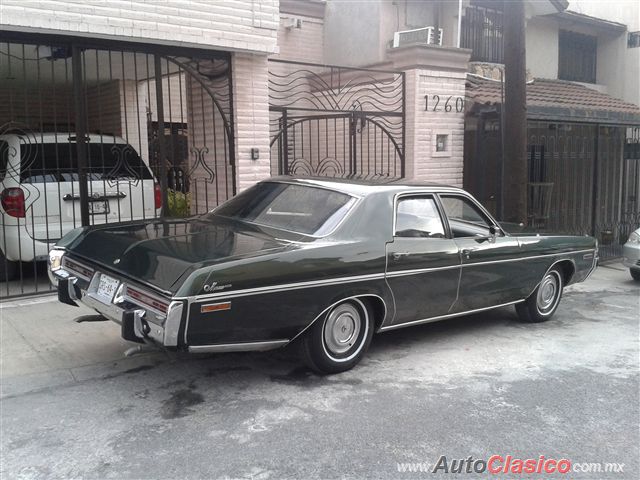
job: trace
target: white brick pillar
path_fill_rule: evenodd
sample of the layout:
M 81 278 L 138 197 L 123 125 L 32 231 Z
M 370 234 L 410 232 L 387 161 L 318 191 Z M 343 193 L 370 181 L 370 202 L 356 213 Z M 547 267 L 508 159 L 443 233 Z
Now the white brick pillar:
M 232 60 L 232 70 L 234 113 L 235 154 L 236 158 L 236 181 L 239 192 L 270 176 L 269 119 L 268 76 L 267 56 L 261 55 L 256 55 L 241 53 L 234 53 Z M 259 160 L 251 160 L 251 148 L 257 148 L 259 152 Z
M 463 183 L 464 105 L 466 75 L 470 51 L 463 49 L 419 45 L 389 50 L 388 57 L 393 63 L 393 68 L 405 71 L 405 152 L 406 178 L 414 180 L 423 180 L 449 184 L 461 187 Z

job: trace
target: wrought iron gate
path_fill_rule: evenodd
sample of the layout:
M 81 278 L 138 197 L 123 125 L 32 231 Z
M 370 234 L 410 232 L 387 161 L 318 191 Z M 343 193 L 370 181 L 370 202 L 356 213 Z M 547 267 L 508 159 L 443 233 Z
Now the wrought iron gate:
M 276 60 L 271 60 L 269 68 L 269 88 L 272 173 L 276 174 L 357 178 L 401 178 L 405 176 L 404 149 L 404 72 L 328 66 Z
M 230 56 L 225 53 L 98 41 L 82 41 L 50 36 L 24 36 L 3 32 L 0 36 L 0 207 L 0 298 L 50 291 L 44 261 L 50 247 L 67 232 L 79 226 L 166 217 L 182 217 L 205 212 L 234 194 L 235 184 Z

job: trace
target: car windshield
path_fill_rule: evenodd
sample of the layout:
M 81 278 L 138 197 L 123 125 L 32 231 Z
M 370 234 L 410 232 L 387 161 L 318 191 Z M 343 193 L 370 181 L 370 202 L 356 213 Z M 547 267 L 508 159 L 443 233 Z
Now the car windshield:
M 216 209 L 208 215 L 215 215 L 278 229 L 290 231 L 307 235 L 322 236 L 331 232 L 340 222 L 356 202 L 356 198 L 346 194 L 328 189 L 304 185 L 273 182 L 262 182 L 238 195 Z
M 45 182 L 67 182 L 79 180 L 77 157 L 77 147 L 75 141 L 65 143 L 25 143 L 21 145 L 21 169 L 20 173 L 21 181 L 30 183 Z M 87 173 L 89 180 L 109 180 L 126 178 L 141 179 L 153 179 L 151 172 L 137 153 L 130 145 L 122 143 L 106 143 L 89 143 L 87 151 Z

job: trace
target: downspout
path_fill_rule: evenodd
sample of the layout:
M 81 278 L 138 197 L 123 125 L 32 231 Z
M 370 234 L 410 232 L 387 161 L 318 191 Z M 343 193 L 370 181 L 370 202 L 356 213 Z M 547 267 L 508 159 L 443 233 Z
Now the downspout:
M 458 0 L 458 9 L 457 30 L 457 48 L 461 48 L 461 35 L 462 13 L 462 0 Z

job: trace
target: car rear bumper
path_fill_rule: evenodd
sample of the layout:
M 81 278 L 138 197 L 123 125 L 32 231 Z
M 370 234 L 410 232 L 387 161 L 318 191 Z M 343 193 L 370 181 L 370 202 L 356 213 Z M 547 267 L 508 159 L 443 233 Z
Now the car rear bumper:
M 126 340 L 141 343 L 148 343 L 168 348 L 178 348 L 178 335 L 185 311 L 182 301 L 167 302 L 169 306 L 167 312 L 163 315 L 156 310 L 141 304 L 137 304 L 122 293 L 126 291 L 126 280 L 119 279 L 118 290 L 111 301 L 98 293 L 101 272 L 95 271 L 89 279 L 79 277 L 77 273 L 68 268 L 62 268 L 51 273 L 52 280 L 58 286 L 58 300 L 63 303 L 76 306 L 80 302 L 121 326 L 121 335 Z

